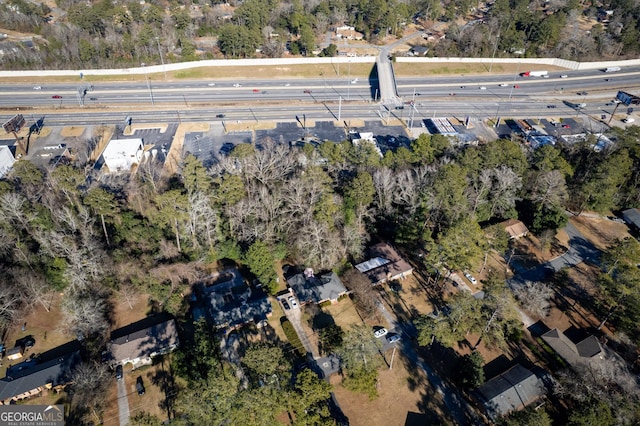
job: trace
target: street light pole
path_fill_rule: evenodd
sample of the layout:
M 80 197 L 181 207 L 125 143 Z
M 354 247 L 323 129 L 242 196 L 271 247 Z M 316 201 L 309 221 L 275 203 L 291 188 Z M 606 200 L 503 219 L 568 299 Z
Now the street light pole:
M 141 63 L 142 67 L 145 68 L 145 76 L 149 92 L 152 105 L 153 106 L 155 106 L 155 104 L 154 100 L 150 83 L 148 75 L 147 71 L 146 73 L 145 63 Z
M 164 74 L 165 80 L 167 79 L 167 75 L 165 66 L 162 52 L 161 51 L 159 41 L 159 37 L 155 37 L 155 41 L 156 40 L 159 53 Z

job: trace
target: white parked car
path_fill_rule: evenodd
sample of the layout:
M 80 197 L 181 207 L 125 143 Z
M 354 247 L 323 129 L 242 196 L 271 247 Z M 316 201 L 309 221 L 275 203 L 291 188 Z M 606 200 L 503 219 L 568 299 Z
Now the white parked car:
M 621 121 L 624 123 L 631 123 L 635 122 L 635 119 L 630 117 L 626 118 Z
M 473 284 L 475 285 L 477 284 L 477 280 L 468 272 L 464 272 L 464 276 Z
M 288 300 L 292 308 L 298 308 L 298 304 L 294 296 L 290 296 L 289 295 Z
M 374 331 L 374 335 L 377 339 L 378 338 L 385 336 L 388 332 L 389 331 L 385 328 L 379 328 Z

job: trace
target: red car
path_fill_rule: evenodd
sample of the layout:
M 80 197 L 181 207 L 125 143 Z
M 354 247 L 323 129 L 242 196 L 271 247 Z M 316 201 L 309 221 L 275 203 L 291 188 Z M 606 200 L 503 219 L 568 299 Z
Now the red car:
M 253 89 L 254 94 L 255 93 L 259 93 L 261 91 L 258 89 Z
M 52 98 L 55 99 L 60 99 L 63 97 L 59 95 L 53 95 Z
M 516 88 L 520 88 L 520 86 L 519 85 L 515 85 L 512 87 Z
M 570 125 L 566 124 L 562 125 L 562 128 L 570 128 Z

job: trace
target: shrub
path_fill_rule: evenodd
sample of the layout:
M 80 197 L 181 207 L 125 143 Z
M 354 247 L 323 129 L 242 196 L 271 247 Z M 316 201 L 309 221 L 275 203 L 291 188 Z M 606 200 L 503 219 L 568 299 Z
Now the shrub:
M 281 323 L 281 325 L 289 343 L 293 346 L 300 356 L 306 356 L 306 350 L 295 330 L 293 326 L 289 321 L 285 319 Z

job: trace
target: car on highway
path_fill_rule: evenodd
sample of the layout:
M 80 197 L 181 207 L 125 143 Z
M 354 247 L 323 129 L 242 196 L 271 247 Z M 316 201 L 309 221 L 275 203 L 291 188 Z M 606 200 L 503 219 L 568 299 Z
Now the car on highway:
M 564 74 L 560 75 L 560 78 L 568 78 L 568 75 Z
M 521 85 L 514 85 L 513 88 L 517 88 L 516 89 L 521 87 L 519 86 Z
M 59 95 L 53 95 L 52 98 L 55 99 L 60 99 L 63 97 Z
M 296 309 L 299 306 L 297 301 L 294 296 L 289 296 L 288 299 L 289 303 L 291 304 L 292 308 Z
M 508 85 L 506 83 L 502 83 L 497 86 L 501 87 L 507 87 Z
M 140 376 L 138 376 L 136 380 L 136 388 L 138 395 L 144 395 L 145 393 L 145 389 L 142 377 Z
M 558 107 L 555 105 L 547 105 L 547 108 L 552 109 L 554 109 Z
M 618 99 L 614 99 L 613 102 L 615 104 L 619 104 L 622 102 Z
M 286 83 L 285 85 L 284 83 L 284 87 L 290 87 L 290 83 Z
M 35 86 L 34 85 L 33 90 L 40 90 L 43 88 L 40 86 Z
M 90 97 L 90 100 L 95 101 L 98 99 L 95 97 Z
M 461 90 L 462 89 L 466 88 L 466 86 L 460 86 Z
M 464 274 L 465 278 L 467 278 L 472 284 L 476 285 L 477 283 L 477 282 L 476 278 L 471 275 L 468 271 L 465 271 Z
M 479 89 L 480 90 L 486 90 L 488 89 L 484 86 L 480 86 Z
M 258 89 L 253 89 L 253 91 L 252 89 L 253 93 L 258 93 L 261 91 Z
M 307 94 L 311 94 L 312 92 L 312 91 L 307 89 L 303 91 L 305 92 L 303 93 Z
M 374 336 L 377 338 L 383 337 L 383 336 L 387 335 L 388 331 L 386 328 L 384 328 L 380 327 L 382 328 L 376 328 L 378 329 L 374 330 Z
M 356 84 L 358 82 L 358 78 L 356 78 L 352 80 L 351 79 L 350 84 Z
M 218 115 L 217 113 L 215 117 L 218 118 L 223 118 L 227 115 L 220 113 Z
M 577 95 L 582 96 L 587 96 L 588 94 L 588 92 L 584 91 L 579 91 L 581 92 L 577 92 Z
M 386 338 L 389 343 L 395 343 L 401 340 L 401 336 L 398 334 L 391 334 L 386 337 Z
M 241 84 L 237 83 L 233 84 L 233 87 L 241 87 Z
M 207 86 L 211 87 L 215 86 L 215 83 L 208 83 Z

